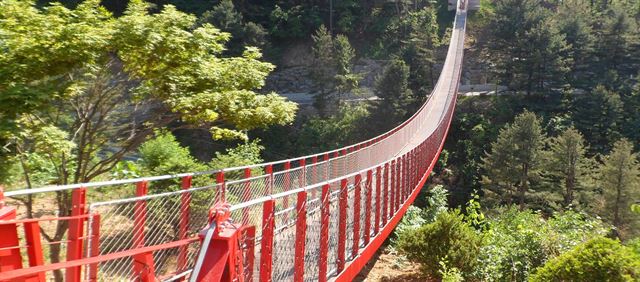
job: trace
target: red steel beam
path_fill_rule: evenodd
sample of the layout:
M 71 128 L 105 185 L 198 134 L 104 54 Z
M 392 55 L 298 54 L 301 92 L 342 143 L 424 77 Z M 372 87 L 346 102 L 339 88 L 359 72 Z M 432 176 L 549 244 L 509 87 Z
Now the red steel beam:
M 275 208 L 275 201 L 273 199 L 266 201 L 263 205 L 262 235 L 261 246 L 260 269 L 260 281 L 272 281 L 272 268 L 273 258 L 272 256 L 275 222 L 274 212 Z
M 320 248 L 319 253 L 318 267 L 319 271 L 318 278 L 320 282 L 327 282 L 328 264 L 328 243 L 329 237 L 330 197 L 329 193 L 330 191 L 330 184 L 326 184 L 322 186 L 321 203 L 321 219 L 320 240 L 319 244 Z
M 363 242 L 365 246 L 369 243 L 371 230 L 371 213 L 372 197 L 371 193 L 373 192 L 373 185 L 372 187 L 373 179 L 373 170 L 367 171 L 367 175 L 365 187 L 366 194 L 365 205 L 365 224 L 363 232 Z
M 339 199 L 339 216 L 338 239 L 337 262 L 337 271 L 340 272 L 343 270 L 346 262 L 345 258 L 346 240 L 347 211 L 348 201 L 348 179 L 341 179 L 341 185 Z
M 21 269 L 17 269 L 5 272 L 0 272 L 0 281 L 12 281 L 35 274 L 72 267 L 76 267 L 104 262 L 137 255 L 160 250 L 175 248 L 186 244 L 190 244 L 200 240 L 197 238 L 191 238 L 189 239 L 181 240 L 162 244 L 112 253 L 107 254 L 95 257 L 49 264 L 35 267 Z
M 67 261 L 77 260 L 82 258 L 84 225 L 85 219 L 73 219 L 69 221 L 68 238 L 69 241 L 67 245 Z M 72 204 L 71 215 L 73 216 L 86 215 L 86 189 L 84 188 L 74 189 L 72 193 Z M 79 266 L 67 268 L 65 274 L 65 280 L 71 282 L 76 282 L 81 280 L 81 267 Z
M 376 235 L 378 234 L 380 225 L 381 209 L 381 188 L 382 168 L 383 167 L 379 166 L 376 169 L 376 185 L 375 192 L 376 198 L 375 211 L 374 226 L 374 230 L 373 234 Z
M 25 236 L 25 240 L 27 244 L 27 251 L 29 263 L 29 266 L 32 267 L 44 265 L 44 258 L 41 238 L 40 237 L 40 228 L 38 222 L 30 222 L 24 224 Z M 38 273 L 33 276 L 33 279 L 37 277 L 37 281 L 45 281 L 45 273 Z
M 188 227 L 189 225 L 190 211 L 191 193 L 187 192 L 181 194 L 180 199 L 180 215 L 179 230 L 178 235 L 180 239 L 186 239 L 188 235 Z M 177 270 L 182 271 L 186 270 L 187 264 L 187 257 L 188 251 L 187 246 L 183 246 L 179 248 L 177 260 Z M 186 176 L 182 178 L 181 188 L 184 190 L 191 188 L 192 184 L 192 176 Z M 184 281 L 184 278 L 181 278 L 176 281 Z
M 305 248 L 306 238 L 306 231 L 307 203 L 306 205 L 307 197 L 307 192 L 303 190 L 297 194 L 297 202 L 296 207 L 297 211 L 296 228 L 295 254 L 294 269 L 294 282 L 300 282 L 304 281 Z
M 361 185 L 362 179 L 361 174 L 356 174 L 354 182 L 355 182 L 353 207 L 354 211 L 353 216 L 354 223 L 353 230 L 353 237 L 352 252 L 351 254 L 352 258 L 357 256 L 358 252 L 359 252 L 360 234 L 361 204 Z
M 133 248 L 141 248 L 145 246 L 145 230 L 147 211 L 147 202 L 143 200 L 135 201 L 134 211 L 133 242 Z M 135 276 L 139 277 L 140 281 L 150 282 L 156 280 L 155 275 L 155 270 L 153 254 L 150 252 L 133 255 L 133 271 Z M 136 188 L 136 197 L 144 196 L 148 194 L 148 190 L 147 181 L 142 181 L 137 183 Z

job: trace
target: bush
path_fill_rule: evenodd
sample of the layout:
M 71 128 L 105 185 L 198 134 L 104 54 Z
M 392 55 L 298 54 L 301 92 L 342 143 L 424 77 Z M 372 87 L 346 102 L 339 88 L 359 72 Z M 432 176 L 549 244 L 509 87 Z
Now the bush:
M 464 222 L 463 217 L 458 210 L 442 213 L 437 216 L 435 222 L 422 226 L 415 230 L 409 230 L 401 234 L 398 243 L 399 250 L 405 254 L 408 259 L 421 264 L 421 268 L 424 273 L 432 277 L 442 278 L 440 270 L 440 261 L 447 261 L 448 268 L 454 268 L 458 269 L 463 273 L 471 273 L 476 265 L 478 253 L 482 243 L 482 238 L 471 226 Z
M 485 243 L 480 252 L 479 258 L 480 263 L 474 276 L 483 281 L 525 281 L 536 269 L 548 260 L 592 238 L 605 235 L 609 229 L 599 220 L 590 218 L 586 215 L 570 211 L 556 214 L 551 218 L 545 220 L 540 213 L 529 211 L 520 211 L 515 207 L 504 209 L 497 209 L 494 215 L 489 217 L 486 221 L 489 229 L 485 232 Z
M 629 248 L 621 245 L 618 241 L 602 237 L 598 237 L 576 247 L 570 251 L 563 254 L 549 261 L 542 267 L 531 277 L 530 281 L 636 281 L 640 280 L 640 255 L 636 254 Z

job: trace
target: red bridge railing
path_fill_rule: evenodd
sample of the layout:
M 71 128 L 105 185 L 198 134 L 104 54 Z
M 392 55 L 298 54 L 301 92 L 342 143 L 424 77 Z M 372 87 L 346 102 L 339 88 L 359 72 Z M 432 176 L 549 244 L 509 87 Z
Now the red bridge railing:
M 211 281 L 324 281 L 329 280 L 350 281 L 371 258 L 400 220 L 426 181 L 440 154 L 454 111 L 463 55 L 466 11 L 462 2 L 457 12 L 446 61 L 437 84 L 428 100 L 411 118 L 392 130 L 375 138 L 347 147 L 319 154 L 275 162 L 213 171 L 12 191 L 0 195 L 0 281 L 43 281 L 52 279 L 55 274 L 66 281 L 126 280 Z M 29 196 L 45 204 L 41 207 L 35 207 L 31 218 L 24 216 L 24 207 L 14 199 Z M 46 203 L 68 199 L 70 204 L 68 215 L 60 215 L 48 209 Z M 42 234 L 52 232 L 58 235 L 43 241 Z

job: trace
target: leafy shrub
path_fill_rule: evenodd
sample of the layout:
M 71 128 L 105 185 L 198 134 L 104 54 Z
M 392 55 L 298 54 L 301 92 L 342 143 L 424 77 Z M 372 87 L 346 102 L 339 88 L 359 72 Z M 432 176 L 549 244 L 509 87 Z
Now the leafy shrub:
M 640 278 L 640 255 L 636 254 L 629 248 L 621 245 L 618 241 L 602 237 L 598 237 L 576 247 L 570 251 L 563 254 L 549 261 L 542 267 L 531 277 L 530 281 L 638 281 Z
M 479 256 L 479 266 L 474 276 L 483 281 L 525 281 L 531 271 L 544 262 L 545 256 L 543 244 L 544 228 L 545 223 L 539 214 L 528 211 L 520 211 L 513 207 L 506 209 L 497 209 L 497 215 L 488 219 L 489 229 L 485 233 L 485 245 L 481 248 Z
M 608 229 L 600 220 L 587 217 L 586 215 L 570 211 L 559 213 L 546 220 L 538 213 L 530 211 L 520 211 L 515 207 L 495 210 L 495 214 L 485 221 L 489 227 L 485 234 L 485 243 L 480 252 L 479 256 L 480 263 L 473 276 L 483 281 L 524 281 L 533 273 L 535 269 L 550 259 L 594 237 L 602 236 L 607 233 Z
M 464 222 L 463 217 L 458 210 L 437 214 L 435 222 L 422 226 L 415 230 L 410 230 L 401 234 L 398 241 L 399 250 L 403 252 L 410 260 L 420 263 L 423 272 L 429 276 L 441 278 L 442 274 L 438 271 L 441 261 L 448 261 L 447 265 L 452 269 L 457 268 L 463 273 L 471 273 L 475 267 L 477 260 L 477 255 L 482 243 L 482 238 L 471 226 Z
M 628 241 L 625 245 L 628 247 L 637 254 L 640 255 L 640 237 L 633 239 Z
M 435 221 L 437 215 L 441 213 L 447 212 L 447 201 L 448 191 L 441 185 L 436 185 L 429 191 L 429 195 L 426 199 L 427 205 L 424 209 L 414 206 L 410 206 L 400 222 L 397 226 L 394 232 L 396 237 L 396 239 L 392 239 L 392 243 L 394 246 L 397 244 L 397 237 L 401 236 L 401 234 L 410 230 L 415 230 L 428 223 L 431 223 Z

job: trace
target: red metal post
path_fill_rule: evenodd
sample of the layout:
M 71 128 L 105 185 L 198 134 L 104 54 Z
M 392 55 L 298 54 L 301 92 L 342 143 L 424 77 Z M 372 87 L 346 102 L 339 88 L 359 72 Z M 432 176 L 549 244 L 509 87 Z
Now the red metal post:
M 348 194 L 348 179 L 342 179 L 339 200 L 339 216 L 338 239 L 337 262 L 337 272 L 340 273 L 344 269 L 345 263 L 346 235 L 347 216 Z
M 145 246 L 145 236 L 144 231 L 146 223 L 147 207 L 147 202 L 143 200 L 135 201 L 134 212 L 133 241 L 133 248 L 140 248 Z M 155 270 L 152 252 L 145 252 L 147 253 L 138 254 L 133 256 L 133 261 L 134 275 L 139 277 L 140 281 L 155 281 Z M 136 188 L 136 196 L 143 196 L 147 195 L 148 191 L 147 181 L 142 181 L 137 183 Z
M 373 185 L 372 187 L 373 179 L 373 170 L 369 170 L 367 173 L 366 183 L 365 188 L 366 192 L 365 207 L 365 224 L 363 232 L 363 238 L 365 247 L 369 243 L 371 230 L 371 213 L 372 197 L 371 193 L 373 192 Z
M 275 208 L 275 200 L 272 199 L 264 202 L 263 206 L 262 235 L 261 246 L 260 269 L 260 281 L 272 281 L 272 267 L 273 259 L 272 261 L 273 244 L 275 224 L 274 210 Z
M 325 180 L 332 179 L 338 177 L 339 174 L 340 176 L 340 172 L 338 166 L 332 166 L 333 168 L 332 174 L 331 174 L 330 178 L 325 179 Z M 337 159 L 340 155 L 340 154 L 337 150 L 334 154 L 334 155 L 333 159 Z
M 390 191 L 389 212 L 389 217 L 390 217 L 394 214 L 395 210 L 395 202 L 396 204 L 395 198 L 397 197 L 396 192 L 396 184 L 397 180 L 396 175 L 396 170 L 397 166 L 396 164 L 396 160 L 392 160 L 391 165 L 391 183 L 389 187 Z
M 267 165 L 265 168 L 265 172 L 268 176 L 266 179 L 266 194 L 262 196 L 268 196 L 272 194 L 273 192 L 273 166 L 271 165 Z
M 306 208 L 307 194 L 304 190 L 297 194 L 297 202 L 296 207 L 297 211 L 296 228 L 295 254 L 294 269 L 294 282 L 300 282 L 304 281 L 304 266 L 305 254 L 306 232 L 306 228 L 307 206 Z
M 382 218 L 382 224 L 383 228 L 386 225 L 388 212 L 390 206 L 389 201 L 389 196 L 388 194 L 390 189 L 389 174 L 389 163 L 385 163 L 384 168 L 384 174 L 383 178 L 384 182 L 383 189 L 383 197 Z
M 383 167 L 379 166 L 376 169 L 376 184 L 375 193 L 376 197 L 375 212 L 374 226 L 374 230 L 373 234 L 376 235 L 379 233 L 381 214 L 381 198 L 382 198 L 380 194 L 381 192 L 382 168 Z
M 329 165 L 328 167 L 327 162 L 329 159 L 329 154 L 327 153 L 328 154 L 324 154 L 323 158 L 324 164 L 324 179 L 323 177 L 322 181 L 326 181 L 329 180 L 330 175 L 329 174 Z
M 31 222 L 24 222 L 25 239 L 27 246 L 27 251 L 29 263 L 30 267 L 44 265 L 44 258 L 41 238 L 40 237 L 40 229 L 38 220 Z M 45 281 L 45 272 L 40 272 L 42 273 L 35 274 L 32 278 L 37 281 Z
M 396 186 L 395 190 L 396 190 L 394 213 L 398 210 L 400 201 L 401 185 L 401 178 L 400 180 L 401 174 L 400 175 L 401 165 L 401 159 L 398 159 L 395 164 L 396 166 L 396 171 L 395 169 L 396 176 L 396 180 L 395 182 Z
M 219 202 L 226 202 L 226 188 L 225 175 L 224 171 L 221 171 L 216 174 L 216 183 L 220 185 L 220 198 Z
M 77 260 L 82 258 L 83 244 L 83 235 L 85 218 L 76 218 L 69 221 L 68 239 L 69 241 L 67 247 L 67 261 Z M 71 215 L 74 216 L 86 215 L 86 188 L 80 188 L 72 191 L 72 202 Z M 67 268 L 65 273 L 66 281 L 81 281 L 81 266 Z
M 307 184 L 307 176 L 306 159 L 300 159 L 299 162 L 299 166 L 301 170 L 301 172 L 299 178 L 299 183 L 298 187 L 305 187 Z
M 355 177 L 354 197 L 353 208 L 354 212 L 353 217 L 354 222 L 353 233 L 352 258 L 354 258 L 358 255 L 359 251 L 360 237 L 361 201 L 361 185 L 362 179 L 361 174 L 357 174 Z
M 93 217 L 91 225 L 92 230 L 91 235 L 92 236 L 91 241 L 91 248 L 90 257 L 97 257 L 100 253 L 99 249 L 100 235 L 100 215 L 96 213 Z M 98 263 L 94 263 L 89 265 L 89 281 L 92 282 L 98 281 Z
M 318 183 L 318 175 L 317 166 L 318 158 L 317 156 L 313 156 L 312 159 L 312 167 L 313 165 L 312 172 L 312 179 L 311 177 L 312 184 L 314 184 Z M 312 193 L 312 199 L 314 199 L 317 197 L 317 193 L 316 190 L 318 189 L 313 189 L 311 193 Z
M 288 191 L 291 190 L 291 178 L 290 180 L 291 175 L 290 174 L 291 164 L 288 160 L 284 165 L 284 169 L 285 171 L 284 176 L 284 180 L 282 192 Z M 284 197 L 282 201 L 283 207 L 283 209 L 287 209 L 289 205 L 289 201 L 288 197 Z M 287 223 L 288 221 L 288 214 L 284 216 L 287 218 Z
M 20 244 L 18 234 L 18 229 L 17 224 L 14 223 L 10 224 L 0 224 L 0 243 L 0 248 L 5 249 L 4 251 L 0 251 L 0 273 L 23 268 L 22 267 L 22 259 L 20 251 Z M 13 207 L 4 206 L 4 198 L 3 189 L 0 185 L 0 221 L 16 220 L 16 209 Z
M 251 196 L 251 182 L 252 181 L 248 180 L 243 183 L 244 185 L 244 189 L 242 197 L 242 200 L 245 202 L 250 200 Z M 249 222 L 249 209 L 244 207 L 243 212 L 242 223 L 246 226 Z M 244 178 L 247 179 L 251 178 L 251 168 L 245 168 L 244 171 Z
M 243 239 L 243 243 L 245 247 L 244 255 L 246 262 L 245 266 L 246 270 L 244 273 L 245 281 L 253 281 L 253 275 L 255 255 L 255 239 L 256 229 L 254 225 L 248 226 L 249 225 L 244 225 L 241 230 L 241 235 Z
M 188 236 L 188 232 L 190 213 L 190 209 L 191 195 L 189 192 L 181 193 L 180 206 L 180 213 L 179 232 L 178 234 L 180 239 L 186 239 Z M 180 246 L 177 259 L 177 270 L 182 271 L 186 270 L 187 263 L 188 246 Z M 182 181 L 181 187 L 184 191 L 190 189 L 192 184 L 192 176 L 186 176 L 181 179 Z M 184 278 L 181 278 L 177 281 L 184 281 Z
M 329 183 L 322 186 L 321 205 L 321 220 L 320 239 L 319 246 L 320 244 L 319 257 L 319 271 L 318 278 L 320 282 L 327 282 L 328 262 L 328 247 L 329 233 L 330 201 L 329 195 L 330 187 Z

